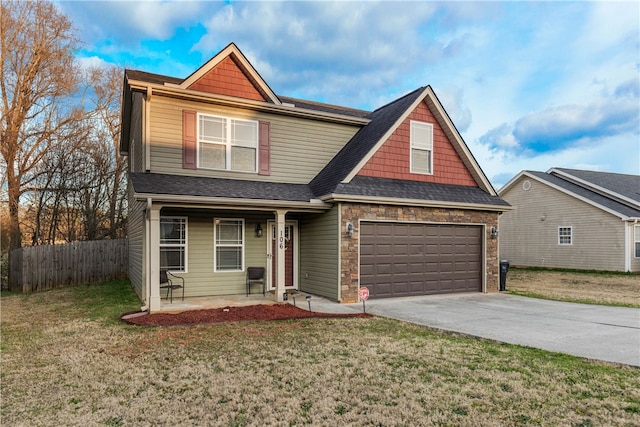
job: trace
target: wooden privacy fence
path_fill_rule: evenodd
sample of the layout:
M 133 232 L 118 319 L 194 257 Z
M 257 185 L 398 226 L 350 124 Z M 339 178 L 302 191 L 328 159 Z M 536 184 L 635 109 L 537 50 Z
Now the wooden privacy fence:
M 126 239 L 90 241 L 77 242 L 61 245 L 46 245 L 21 248 L 10 253 L 10 265 L 9 286 L 11 290 L 19 292 L 29 292 L 46 290 L 67 285 L 83 284 L 127 278 L 128 274 L 128 245 Z

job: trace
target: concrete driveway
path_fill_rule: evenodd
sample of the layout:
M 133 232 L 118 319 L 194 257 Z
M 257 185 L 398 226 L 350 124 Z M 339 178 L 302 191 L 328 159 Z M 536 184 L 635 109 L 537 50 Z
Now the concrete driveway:
M 536 299 L 503 294 L 475 294 L 466 294 L 370 300 L 365 303 L 367 312 L 377 315 L 406 321 L 444 330 L 453 331 L 503 342 L 522 345 L 594 359 L 631 365 L 640 366 L 640 309 L 569 303 Z M 362 310 L 362 303 L 348 305 L 355 310 Z

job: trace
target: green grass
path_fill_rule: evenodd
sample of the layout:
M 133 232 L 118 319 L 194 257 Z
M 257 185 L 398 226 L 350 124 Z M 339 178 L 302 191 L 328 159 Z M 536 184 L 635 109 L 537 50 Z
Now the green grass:
M 562 354 L 448 333 L 385 318 L 315 319 L 217 324 L 203 326 L 139 328 L 116 321 L 120 313 L 140 308 L 128 282 L 112 282 L 2 298 L 1 415 L 3 425 L 211 425 L 236 426 L 281 425 L 405 425 L 478 426 L 581 425 L 640 426 L 640 369 L 598 362 Z

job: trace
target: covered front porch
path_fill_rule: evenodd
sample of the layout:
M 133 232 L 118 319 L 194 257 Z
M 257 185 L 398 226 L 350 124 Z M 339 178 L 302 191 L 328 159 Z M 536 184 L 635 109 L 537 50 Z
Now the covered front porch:
M 277 302 L 275 297 L 274 292 L 268 292 L 264 297 L 261 292 L 248 295 L 240 295 L 211 296 L 195 297 L 176 298 L 170 303 L 162 294 L 161 307 L 157 312 L 168 313 L 176 313 L 193 310 L 199 310 L 240 307 L 262 304 L 260 305 L 287 303 L 298 307 L 305 310 L 324 313 L 353 313 L 361 308 L 359 304 L 341 304 L 335 301 L 319 296 L 295 290 L 297 291 L 287 291 L 287 300 L 282 302 Z
M 300 281 L 303 276 L 312 291 L 314 282 L 314 251 L 311 247 L 305 252 L 310 257 L 306 259 L 300 246 L 315 240 L 311 229 L 306 239 L 302 237 L 301 226 L 312 223 L 314 218 L 325 216 L 329 206 L 303 208 L 294 206 L 284 209 L 269 210 L 264 207 L 245 206 L 241 207 L 224 206 L 220 207 L 166 203 L 156 203 L 151 200 L 146 211 L 147 254 L 145 310 L 150 312 L 191 310 L 208 308 L 284 302 L 287 294 L 300 291 L 304 286 Z M 184 280 L 184 302 L 182 298 L 183 289 L 174 289 L 172 301 L 166 299 L 167 291 L 161 282 L 161 270 L 167 270 Z M 246 277 L 248 267 L 256 267 L 264 269 L 265 296 L 261 285 L 251 287 L 247 297 Z M 301 265 L 309 267 L 301 274 Z M 337 287 L 337 278 L 331 286 Z

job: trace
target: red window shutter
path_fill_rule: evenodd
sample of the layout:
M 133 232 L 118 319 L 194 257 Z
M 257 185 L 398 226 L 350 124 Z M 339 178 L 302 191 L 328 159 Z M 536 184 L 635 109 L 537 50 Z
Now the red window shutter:
M 258 152 L 259 162 L 258 173 L 261 175 L 270 175 L 270 122 L 260 121 L 259 124 L 259 154 Z
M 183 168 L 188 169 L 197 169 L 197 164 L 196 154 L 197 146 L 197 123 L 196 125 L 197 115 L 196 111 L 187 110 L 183 110 Z

